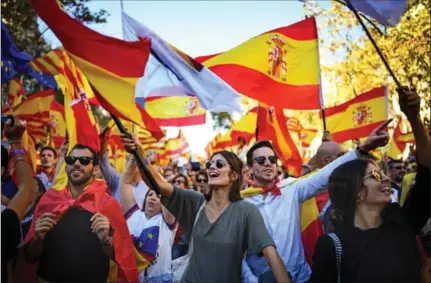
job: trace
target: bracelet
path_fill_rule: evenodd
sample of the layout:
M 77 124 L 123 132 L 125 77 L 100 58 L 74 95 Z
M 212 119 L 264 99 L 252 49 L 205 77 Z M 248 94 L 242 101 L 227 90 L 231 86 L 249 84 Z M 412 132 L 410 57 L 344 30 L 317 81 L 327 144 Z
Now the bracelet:
M 21 140 L 12 140 L 7 142 L 10 144 L 20 144 L 21 142 Z
M 108 236 L 108 239 L 106 241 L 102 242 L 101 243 L 102 246 L 111 246 L 112 244 L 113 238 L 112 236 Z
M 368 156 L 369 154 L 369 153 L 365 151 L 358 146 L 357 147 L 356 149 L 359 154 Z
M 25 155 L 25 151 L 22 149 L 15 149 L 11 151 L 11 156 L 21 155 Z

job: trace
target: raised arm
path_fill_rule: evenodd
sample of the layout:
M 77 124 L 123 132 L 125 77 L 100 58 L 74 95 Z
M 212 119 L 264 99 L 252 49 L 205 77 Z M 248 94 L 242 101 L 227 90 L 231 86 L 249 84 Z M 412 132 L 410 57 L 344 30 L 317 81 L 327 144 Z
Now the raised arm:
M 175 216 L 162 204 L 161 206 L 162 210 L 163 217 L 166 223 L 167 224 L 171 226 L 175 224 L 176 220 Z
M 32 203 L 35 192 L 36 185 L 30 165 L 25 156 L 21 141 L 22 136 L 26 129 L 22 122 L 14 118 L 13 127 L 11 127 L 9 123 L 6 123 L 4 133 L 11 147 L 11 162 L 15 163 L 15 168 L 18 179 L 18 191 L 14 197 L 8 203 L 7 207 L 12 210 L 17 214 L 19 221 L 22 221 L 29 207 Z
M 136 202 L 132 185 L 134 175 L 136 171 L 136 163 L 133 156 L 129 156 L 126 168 L 123 174 L 120 179 L 120 183 L 119 190 L 121 208 L 124 214 L 131 209 L 136 203 Z
M 316 195 L 327 188 L 329 177 L 337 167 L 349 161 L 353 160 L 370 151 L 387 144 L 389 140 L 389 136 L 387 132 L 387 125 L 393 120 L 391 119 L 383 123 L 372 132 L 366 140 L 358 146 L 358 149 L 353 150 L 343 156 L 340 157 L 333 161 L 317 172 L 305 178 L 300 179 L 290 186 L 296 190 L 299 202 L 302 202 Z M 280 187 L 286 186 L 288 178 L 286 182 L 281 182 Z
M 107 139 L 101 142 L 100 159 L 100 161 L 99 165 L 105 180 L 109 188 L 111 189 L 112 195 L 116 195 L 116 190 L 117 190 L 120 183 L 120 175 L 111 165 L 109 160 L 108 141 Z
M 56 165 L 55 174 L 53 180 L 53 184 L 52 182 L 51 186 L 54 184 L 57 177 L 61 171 L 64 163 L 64 159 L 67 154 L 68 149 L 69 145 L 68 141 L 66 140 L 60 148 L 59 153 L 59 158 Z
M 431 169 L 431 143 L 429 134 L 427 134 L 424 126 L 420 116 L 420 102 L 421 100 L 418 94 L 405 88 L 400 88 L 402 89 L 398 89 L 399 97 L 399 103 L 401 109 L 408 119 L 411 125 L 415 139 L 416 143 L 416 155 L 418 162 L 429 169 Z
M 161 174 L 148 162 L 145 163 L 155 181 L 160 189 L 161 195 L 167 197 L 172 197 L 174 190 L 173 185 L 167 182 Z M 135 150 L 139 151 L 142 157 L 145 157 L 144 152 L 142 148 L 138 139 L 132 133 L 132 139 L 127 138 L 124 136 L 121 137 L 121 140 L 126 150 L 131 153 Z M 141 168 L 139 168 L 142 178 L 147 185 L 152 189 L 151 184 L 148 179 L 146 175 Z

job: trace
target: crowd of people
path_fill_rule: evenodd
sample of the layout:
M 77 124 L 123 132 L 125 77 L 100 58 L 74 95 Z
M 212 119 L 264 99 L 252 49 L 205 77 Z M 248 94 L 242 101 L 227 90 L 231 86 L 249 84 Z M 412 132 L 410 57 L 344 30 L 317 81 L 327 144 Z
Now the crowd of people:
M 314 157 L 304 167 L 303 176 L 297 179 L 290 177 L 278 163 L 278 158 L 270 141 L 259 141 L 241 152 L 219 151 L 210 156 L 205 164 L 189 163 L 186 167 L 173 164 L 160 170 L 156 159 L 145 159 L 145 167 L 135 160 L 136 154 L 147 156 L 138 139 L 132 135 L 123 135 L 121 141 L 128 154 L 125 171 L 120 175 L 110 163 L 106 139 L 102 141 L 100 153 L 78 143 L 71 150 L 66 142 L 59 151 L 47 146 L 40 150 L 40 168 L 33 174 L 21 141 L 26 125 L 15 118 L 4 125 L 2 149 L 2 282 L 260 282 L 430 282 L 430 195 L 431 141 L 419 114 L 420 99 L 415 92 L 399 88 L 400 106 L 411 125 L 416 143 L 415 154 L 408 160 L 377 160 L 370 152 L 389 143 L 388 120 L 373 131 L 366 140 L 347 152 L 326 133 Z M 324 231 L 317 241 L 312 261 L 306 257 L 301 236 L 301 204 L 315 197 Z M 67 176 L 67 185 L 63 188 L 53 187 L 64 163 Z M 417 173 L 405 187 L 405 172 Z

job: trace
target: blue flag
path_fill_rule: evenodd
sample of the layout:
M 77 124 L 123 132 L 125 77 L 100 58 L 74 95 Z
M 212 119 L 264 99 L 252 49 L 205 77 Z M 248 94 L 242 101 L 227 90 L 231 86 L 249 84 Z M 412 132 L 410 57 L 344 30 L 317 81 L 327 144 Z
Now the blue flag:
M 7 83 L 11 79 L 17 75 L 22 74 L 30 76 L 34 78 L 41 84 L 47 87 L 52 88 L 56 88 L 57 86 L 56 82 L 52 75 L 48 74 L 42 74 L 35 71 L 32 67 L 30 63 L 32 59 L 31 55 L 25 52 L 21 51 L 16 47 L 8 30 L 6 25 L 2 21 L 1 26 L 1 79 L 2 83 Z
M 354 7 L 359 11 L 373 18 L 383 25 L 388 26 L 394 26 L 398 24 L 407 8 L 407 0 L 350 0 Z

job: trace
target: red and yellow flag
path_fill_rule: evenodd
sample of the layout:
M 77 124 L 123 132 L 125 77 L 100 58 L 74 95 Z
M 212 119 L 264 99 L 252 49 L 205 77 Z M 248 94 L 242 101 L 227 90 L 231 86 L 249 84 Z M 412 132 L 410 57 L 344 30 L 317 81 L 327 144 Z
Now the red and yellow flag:
M 397 125 L 394 130 L 393 134 L 389 143 L 388 156 L 392 159 L 397 160 L 401 159 L 408 143 L 414 143 L 415 141 L 414 136 L 412 132 L 404 132 L 408 127 L 408 126 L 401 116 L 398 121 Z
M 150 43 L 147 39 L 134 42 L 127 42 L 115 38 L 104 36 L 86 27 L 78 21 L 74 19 L 61 9 L 56 0 L 31 0 L 34 10 L 49 27 L 63 44 L 66 51 L 89 81 L 100 103 L 105 110 L 123 119 L 131 121 L 148 130 L 157 138 L 161 138 L 163 133 L 158 125 L 135 100 L 135 88 L 139 80 L 143 77 L 150 50 Z
M 175 138 L 169 139 L 166 141 L 165 152 L 164 154 L 167 156 L 179 155 L 184 153 L 189 150 L 189 146 L 187 141 L 182 131 L 180 129 L 178 136 Z
M 16 77 L 17 78 L 14 78 L 9 81 L 8 92 L 8 107 L 3 109 L 13 108 L 12 109 L 16 107 L 22 102 L 25 91 L 20 78 Z M 5 111 L 4 109 L 3 112 Z
M 231 136 L 231 140 L 237 144 L 238 142 L 238 138 L 243 137 L 247 144 L 254 137 L 255 137 L 256 132 L 257 114 L 257 107 L 255 107 L 247 112 L 237 123 L 233 125 L 232 130 L 230 136 Z
M 257 140 L 272 140 L 274 148 L 283 165 L 288 169 L 289 175 L 297 177 L 301 176 L 302 167 L 302 160 L 299 152 L 287 128 L 286 117 L 285 117 L 282 109 L 277 108 L 260 103 L 259 105 L 257 117 Z
M 206 120 L 206 111 L 201 107 L 197 98 L 196 97 L 180 96 L 167 96 L 165 97 L 149 97 L 145 99 L 145 108 L 150 116 L 161 126 L 171 126 L 178 127 L 205 124 Z
M 64 106 L 62 105 L 58 102 L 54 100 L 51 104 L 50 111 L 50 123 L 49 123 L 51 139 L 53 144 L 55 148 L 60 148 L 63 143 L 64 143 L 66 135 L 66 130 L 65 115 Z
M 196 58 L 240 93 L 269 105 L 276 105 L 281 108 L 296 109 L 320 109 L 319 93 L 320 85 L 320 74 L 317 30 L 315 21 L 312 17 L 289 26 L 278 28 L 261 34 L 230 50 L 220 54 Z
M 310 147 L 311 142 L 313 141 L 316 136 L 318 132 L 318 130 L 316 129 L 307 129 L 303 128 L 299 133 L 299 138 L 301 142 L 301 144 L 303 148 L 306 148 Z
M 325 109 L 326 121 L 327 130 L 332 134 L 334 141 L 339 142 L 365 137 L 369 135 L 372 131 L 388 118 L 387 87 L 380 87 L 371 90 L 358 96 L 351 100 L 339 105 Z

